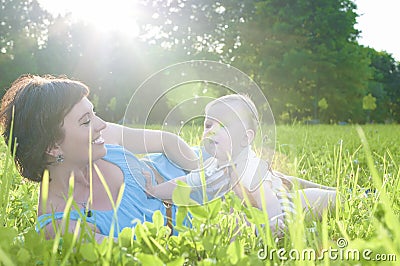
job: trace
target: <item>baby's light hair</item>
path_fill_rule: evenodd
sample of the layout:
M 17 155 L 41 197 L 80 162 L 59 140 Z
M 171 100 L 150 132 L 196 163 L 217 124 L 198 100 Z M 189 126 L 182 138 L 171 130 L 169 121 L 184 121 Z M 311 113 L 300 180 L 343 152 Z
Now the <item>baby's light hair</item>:
M 242 107 L 244 107 L 245 113 L 245 117 L 247 125 L 246 125 L 256 133 L 257 132 L 259 120 L 258 113 L 257 109 L 254 103 L 248 95 L 240 94 L 229 94 L 231 95 L 226 95 L 218 98 L 214 100 L 207 104 L 207 105 L 205 109 L 206 114 L 210 108 L 215 105 L 219 103 L 234 103 L 238 104 Z

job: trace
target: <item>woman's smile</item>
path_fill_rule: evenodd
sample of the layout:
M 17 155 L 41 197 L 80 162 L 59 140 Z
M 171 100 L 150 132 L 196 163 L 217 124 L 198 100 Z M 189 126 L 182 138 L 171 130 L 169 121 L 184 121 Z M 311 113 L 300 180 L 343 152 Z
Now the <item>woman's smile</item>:
M 105 141 L 104 140 L 102 136 L 100 134 L 100 136 L 93 140 L 92 143 L 92 144 L 97 145 L 103 145 Z

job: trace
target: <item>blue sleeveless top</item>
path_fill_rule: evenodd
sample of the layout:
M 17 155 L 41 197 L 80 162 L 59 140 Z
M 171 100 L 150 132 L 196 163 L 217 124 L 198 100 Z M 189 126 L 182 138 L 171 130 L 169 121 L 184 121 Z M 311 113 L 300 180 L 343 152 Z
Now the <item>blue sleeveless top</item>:
M 117 209 L 116 216 L 113 210 L 105 211 L 91 210 L 92 214 L 90 218 L 84 215 L 84 208 L 79 211 L 75 210 L 71 210 L 70 215 L 70 220 L 78 220 L 85 216 L 86 221 L 93 224 L 97 227 L 101 234 L 105 235 L 109 235 L 111 227 L 114 223 L 114 235 L 116 238 L 121 230 L 126 227 L 134 227 L 136 219 L 142 222 L 147 221 L 152 222 L 152 215 L 156 210 L 160 210 L 162 214 L 166 217 L 166 209 L 162 202 L 158 199 L 152 198 L 148 198 L 143 189 L 145 186 L 145 178 L 142 173 L 142 170 L 152 173 L 153 182 L 156 182 L 152 171 L 145 162 L 141 161 L 130 152 L 119 145 L 112 145 L 106 144 L 107 154 L 103 159 L 116 165 L 122 170 L 124 178 L 125 188 L 120 205 Z M 54 219 L 62 219 L 64 212 L 56 212 L 42 215 L 38 217 L 38 221 L 37 230 L 44 227 Z M 175 173 L 165 178 L 168 179 L 182 175 L 183 171 L 177 168 L 172 167 L 168 168 Z M 175 225 L 176 206 L 172 205 L 172 223 Z

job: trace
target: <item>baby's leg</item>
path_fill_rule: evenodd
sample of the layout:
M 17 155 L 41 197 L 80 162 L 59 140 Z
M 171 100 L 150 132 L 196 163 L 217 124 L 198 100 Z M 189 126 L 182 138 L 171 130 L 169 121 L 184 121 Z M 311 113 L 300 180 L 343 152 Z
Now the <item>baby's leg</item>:
M 336 190 L 336 188 L 334 187 L 325 186 L 320 184 L 318 184 L 308 180 L 302 179 L 298 177 L 286 175 L 277 171 L 274 170 L 273 173 L 274 176 L 278 176 L 277 177 L 286 179 L 292 182 L 295 186 L 295 187 L 299 187 L 299 189 L 316 188 L 327 190 Z
M 336 191 L 316 188 L 306 188 L 308 189 L 298 190 L 300 197 L 303 209 L 309 210 L 314 214 L 319 216 L 320 218 L 324 210 L 331 209 L 331 210 L 335 207 Z

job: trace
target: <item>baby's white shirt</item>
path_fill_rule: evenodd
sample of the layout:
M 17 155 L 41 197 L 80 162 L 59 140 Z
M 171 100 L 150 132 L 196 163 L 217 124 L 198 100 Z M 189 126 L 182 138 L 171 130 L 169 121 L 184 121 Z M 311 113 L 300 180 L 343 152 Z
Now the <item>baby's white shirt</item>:
M 229 189 L 229 178 L 225 175 L 224 171 L 225 165 L 218 168 L 218 162 L 216 158 L 210 158 L 205 161 L 204 171 L 205 185 L 205 189 L 209 200 L 224 195 Z M 203 184 L 201 180 L 201 174 L 202 170 L 197 170 L 189 173 L 186 177 L 186 183 L 192 187 L 192 191 L 197 191 L 202 190 Z
M 239 175 L 239 182 L 246 188 L 250 191 L 253 191 L 259 187 L 263 182 L 268 181 L 270 182 L 273 190 L 278 192 L 282 186 L 282 182 L 280 178 L 275 176 L 270 168 L 269 164 L 265 160 L 261 160 L 251 148 L 250 146 L 248 149 L 244 149 L 237 157 L 234 161 L 235 162 L 237 174 Z
M 254 152 L 249 145 L 249 148 L 244 149 L 236 158 L 233 162 L 219 166 L 218 160 L 215 158 L 209 158 L 205 163 L 204 171 L 207 195 L 212 198 L 223 195 L 230 187 L 230 180 L 224 173 L 224 168 L 227 166 L 231 166 L 233 171 L 235 171 L 239 177 L 239 181 L 244 187 L 250 191 L 253 191 L 259 187 L 263 182 L 268 181 L 270 182 L 273 190 L 277 192 L 282 188 L 282 180 L 273 174 L 268 163 L 265 161 L 258 158 L 255 152 Z M 186 176 L 186 183 L 191 186 L 194 190 L 201 189 L 202 185 L 200 174 L 201 171 L 193 171 Z

